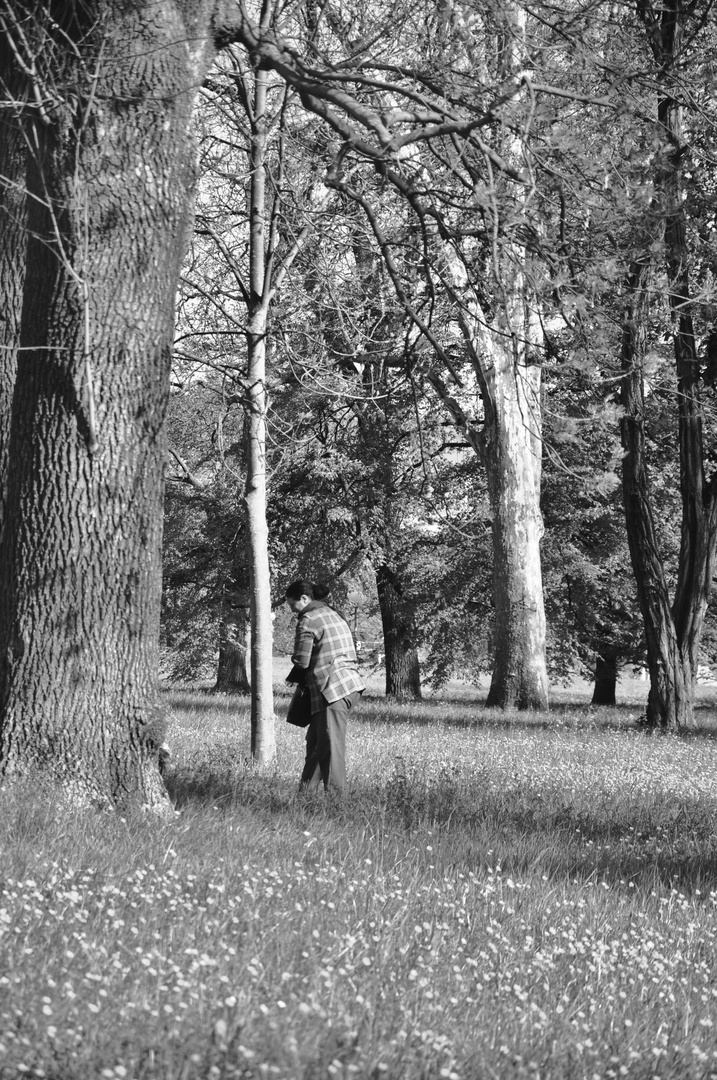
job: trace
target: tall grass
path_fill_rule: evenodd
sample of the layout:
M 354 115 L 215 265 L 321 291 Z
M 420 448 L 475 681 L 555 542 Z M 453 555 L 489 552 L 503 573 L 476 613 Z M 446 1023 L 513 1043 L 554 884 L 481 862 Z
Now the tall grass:
M 103 1077 L 219 1080 L 223 1078 L 461 1078 L 717 1077 L 717 840 L 717 746 L 711 737 L 647 737 L 615 719 L 615 711 L 568 707 L 549 715 L 495 715 L 469 699 L 402 706 L 366 699 L 350 725 L 348 755 L 351 789 L 344 801 L 296 791 L 304 751 L 302 733 L 278 721 L 278 766 L 265 773 L 248 765 L 248 717 L 244 702 L 196 693 L 173 693 L 171 789 L 179 812 L 172 822 L 98 815 L 7 791 L 0 794 L 0 1077 L 39 1076 L 61 1080 Z

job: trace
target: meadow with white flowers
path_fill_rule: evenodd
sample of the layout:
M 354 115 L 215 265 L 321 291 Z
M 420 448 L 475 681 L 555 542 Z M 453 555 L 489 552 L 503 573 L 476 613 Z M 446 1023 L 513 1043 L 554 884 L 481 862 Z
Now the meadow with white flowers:
M 410 706 L 365 699 L 351 723 L 347 751 L 351 790 L 344 801 L 297 793 L 304 734 L 281 723 L 287 699 L 278 698 L 278 766 L 268 775 L 247 765 L 249 726 L 246 702 L 197 692 L 173 693 L 171 790 L 179 812 L 172 820 L 115 817 L 0 791 L 0 1078 L 44 1077 L 50 1080 L 220 1080 L 227 1078 L 295 1080 L 482 1080 L 486 1078 L 717 1078 L 717 744 L 710 729 L 687 737 L 644 735 L 619 711 L 565 705 L 546 715 L 488 713 L 477 700 L 432 701 Z

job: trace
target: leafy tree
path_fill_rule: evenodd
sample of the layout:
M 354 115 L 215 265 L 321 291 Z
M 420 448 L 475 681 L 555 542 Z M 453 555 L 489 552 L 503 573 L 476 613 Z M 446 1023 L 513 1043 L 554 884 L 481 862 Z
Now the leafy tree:
M 412 329 L 395 298 L 382 261 L 369 247 L 365 224 L 350 201 L 335 209 L 334 223 L 342 208 L 344 228 L 306 249 L 296 261 L 297 274 L 305 273 L 307 285 L 301 315 L 285 312 L 286 381 L 274 399 L 274 408 L 287 418 L 296 417 L 292 431 L 295 447 L 274 477 L 274 498 L 280 511 L 272 521 L 272 537 L 285 554 L 277 562 L 290 577 L 312 565 L 321 576 L 349 579 L 359 566 L 370 562 L 376 574 L 368 592 L 377 598 L 383 619 L 387 695 L 401 697 L 420 694 L 417 647 L 433 649 L 430 628 L 439 626 L 432 608 L 440 597 L 456 618 L 454 599 L 442 587 L 448 568 L 438 553 L 454 552 L 445 541 L 456 504 L 465 502 L 465 486 L 452 498 L 447 484 L 461 475 L 452 459 L 472 452 L 416 381 Z M 439 648 L 443 668 L 452 670 L 447 651 Z M 464 608 L 456 621 L 464 622 Z
M 709 351 L 714 319 L 710 298 L 714 243 L 705 245 L 704 183 L 713 183 L 712 170 L 705 158 L 706 143 L 713 139 L 717 117 L 707 88 L 711 80 L 711 55 L 716 43 L 710 5 L 671 0 L 658 8 L 649 3 L 638 3 L 636 13 L 656 75 L 648 93 L 655 120 L 643 123 L 649 145 L 643 159 L 643 204 L 632 243 L 632 261 L 628 272 L 622 344 L 624 419 L 623 423 L 625 508 L 631 555 L 645 627 L 651 683 L 647 711 L 647 723 L 681 727 L 691 724 L 700 640 L 711 589 L 717 533 L 717 481 L 712 464 L 712 439 L 705 441 L 703 397 L 710 396 Z M 658 272 L 657 256 L 662 256 L 661 296 L 669 314 L 674 363 L 673 396 L 679 449 L 682 520 L 674 596 L 670 602 L 670 578 L 660 547 L 646 452 L 645 407 L 647 369 L 650 363 L 650 315 Z M 708 345 L 700 356 L 699 337 Z
M 162 622 L 163 668 L 168 678 L 185 680 L 205 677 L 215 665 L 217 691 L 236 693 L 249 692 L 248 653 L 245 642 L 249 625 L 248 565 L 245 525 L 240 496 L 244 468 L 243 451 L 243 411 L 235 405 L 230 407 L 210 376 L 204 384 L 192 379 L 171 394 L 168 415 L 169 460 L 164 523 Z M 217 645 L 220 658 L 216 666 Z
M 580 361 L 579 334 L 566 334 L 568 351 L 545 364 L 544 443 L 546 450 L 542 504 L 545 527 L 543 558 L 549 637 L 549 665 L 552 678 L 570 678 L 577 671 L 594 680 L 593 704 L 615 704 L 618 672 L 625 663 L 644 664 L 645 646 L 625 532 L 620 477 L 619 411 L 614 398 L 614 380 L 604 381 L 596 367 L 575 370 Z
M 441 358 L 438 365 L 456 374 L 448 354 L 404 288 L 394 264 L 392 244 L 369 192 L 357 182 L 362 161 L 372 161 L 389 187 L 407 201 L 417 220 L 418 260 L 423 270 L 434 270 L 425 297 L 439 288 L 453 301 L 486 404 L 482 439 L 473 418 L 466 429 L 489 469 L 495 537 L 496 616 L 502 620 L 492 694 L 494 704 L 545 705 L 544 621 L 539 558 L 539 421 L 524 421 L 539 414 L 539 365 L 535 361 L 535 308 L 530 275 L 526 274 L 524 215 L 529 179 L 520 171 L 521 112 L 533 109 L 522 75 L 525 13 L 514 5 L 495 6 L 484 18 L 460 5 L 434 13 L 398 4 L 346 16 L 327 3 L 313 29 L 311 61 L 304 60 L 281 39 L 247 20 L 242 30 L 242 43 L 294 85 L 305 106 L 324 118 L 342 140 L 328 176 L 332 185 L 364 206 L 407 312 Z M 433 380 L 449 409 L 454 399 L 438 376 Z M 487 272 L 496 287 L 489 300 L 482 291 Z M 489 182 L 498 197 L 482 194 Z M 348 81 L 361 87 L 356 94 L 349 92 Z M 502 178 L 497 189 L 491 178 Z
M 209 80 L 204 108 L 203 175 L 197 213 L 197 235 L 185 273 L 180 340 L 184 349 L 193 348 L 196 359 L 221 373 L 226 401 L 244 410 L 244 550 L 249 571 L 247 586 L 251 629 L 252 755 L 260 762 L 270 761 L 275 753 L 272 678 L 272 589 L 269 559 L 270 544 L 267 520 L 269 381 L 275 363 L 272 352 L 275 335 L 271 323 L 272 305 L 312 227 L 302 205 L 301 188 L 308 187 L 305 203 L 313 211 L 320 209 L 302 157 L 291 153 L 299 145 L 297 108 L 284 84 L 239 51 L 231 50 Z M 268 24 L 276 15 L 268 4 L 264 13 Z M 225 654 L 234 651 L 226 640 Z M 318 203 L 326 189 L 318 188 Z
M 594 7 L 580 45 L 584 68 L 579 148 L 574 122 L 572 143 L 552 127 L 541 152 L 560 211 L 560 245 L 552 252 L 554 290 L 559 311 L 579 342 L 577 364 L 607 384 L 620 373 L 613 356 L 622 361 L 622 474 L 630 553 L 644 627 L 651 678 L 648 721 L 680 726 L 690 721 L 700 636 L 709 595 L 714 542 L 711 442 L 704 424 L 704 401 L 711 393 L 700 371 L 709 350 L 699 356 L 699 339 L 709 343 L 713 318 L 710 305 L 710 211 L 704 209 L 712 173 L 705 162 L 705 146 L 714 133 L 714 116 L 705 91 L 709 77 L 707 58 L 715 40 L 707 4 L 670 3 L 658 8 L 642 3 Z M 673 494 L 680 487 L 682 533 L 675 543 Z M 679 484 L 670 464 L 669 444 L 680 449 Z

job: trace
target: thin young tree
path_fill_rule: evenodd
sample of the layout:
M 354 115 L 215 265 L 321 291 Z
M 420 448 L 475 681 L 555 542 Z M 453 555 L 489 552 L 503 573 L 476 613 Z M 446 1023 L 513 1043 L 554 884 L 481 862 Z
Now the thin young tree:
M 251 720 L 252 758 L 258 763 L 269 763 L 275 755 L 272 667 L 272 588 L 267 510 L 269 470 L 269 387 L 272 377 L 272 310 L 296 258 L 315 228 L 311 218 L 320 217 L 327 192 L 313 177 L 297 138 L 303 122 L 297 100 L 281 79 L 238 49 L 228 50 L 207 84 L 202 110 L 205 128 L 204 173 L 200 190 L 193 256 L 184 270 L 181 333 L 183 349 L 191 348 L 198 364 L 213 368 L 222 378 L 227 402 L 245 411 L 244 500 L 249 573 Z M 265 32 L 275 15 L 273 4 L 264 6 Z

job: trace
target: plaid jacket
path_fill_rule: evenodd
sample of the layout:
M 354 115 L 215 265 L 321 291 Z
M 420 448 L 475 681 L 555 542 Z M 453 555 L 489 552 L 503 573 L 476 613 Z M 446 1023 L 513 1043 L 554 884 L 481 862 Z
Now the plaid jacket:
M 292 658 L 292 663 L 306 670 L 306 682 L 311 694 L 311 710 L 313 714 L 325 706 L 347 696 L 355 691 L 363 691 L 365 686 L 358 672 L 358 662 L 352 634 L 348 624 L 334 609 L 320 601 L 312 601 L 299 613 Z

